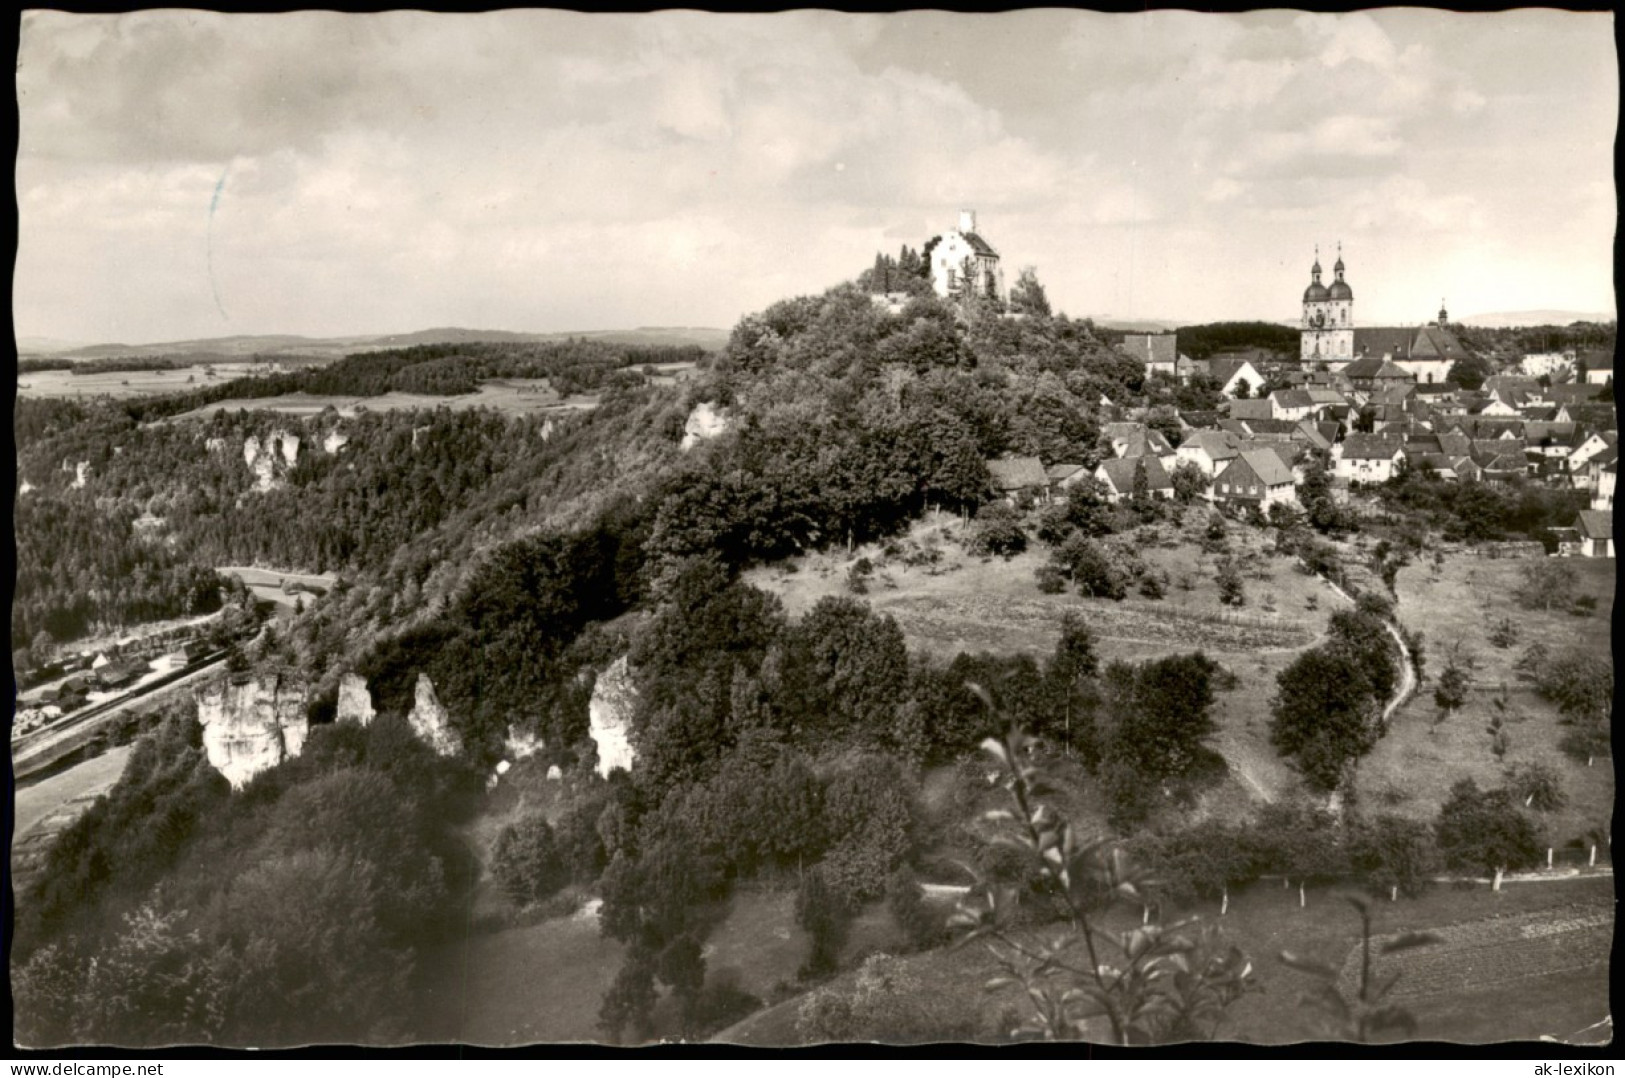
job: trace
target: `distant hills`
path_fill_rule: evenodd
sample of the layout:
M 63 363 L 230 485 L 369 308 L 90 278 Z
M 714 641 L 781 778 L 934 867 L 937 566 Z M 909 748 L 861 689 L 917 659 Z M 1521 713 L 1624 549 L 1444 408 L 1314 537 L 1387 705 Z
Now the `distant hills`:
M 133 345 L 121 343 L 82 344 L 35 337 L 18 338 L 17 347 L 20 355 L 84 360 L 156 355 L 201 356 L 218 363 L 223 359 L 281 356 L 336 357 L 351 353 L 432 344 L 486 341 L 533 343 L 581 338 L 617 343 L 657 346 L 696 345 L 710 351 L 720 350 L 727 342 L 729 331 L 710 327 L 640 327 L 635 329 L 540 333 L 442 327 L 401 334 L 317 338 L 292 335 L 234 336 Z
M 1578 321 L 1606 323 L 1615 320 L 1616 316 L 1610 313 L 1569 311 L 1565 310 L 1525 310 L 1527 311 L 1497 312 L 1473 315 L 1458 320 L 1464 325 L 1493 329 L 1545 325 L 1565 326 Z

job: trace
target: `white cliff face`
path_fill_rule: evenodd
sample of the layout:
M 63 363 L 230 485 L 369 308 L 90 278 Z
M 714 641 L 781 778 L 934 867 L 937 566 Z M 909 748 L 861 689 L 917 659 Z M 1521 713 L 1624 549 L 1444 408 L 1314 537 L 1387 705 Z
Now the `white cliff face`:
M 364 727 L 370 724 L 376 713 L 368 687 L 365 679 L 354 673 L 347 673 L 340 679 L 335 722 L 353 721 Z
M 272 444 L 279 446 L 283 461 L 287 467 L 293 467 L 297 462 L 300 445 L 300 438 L 284 430 L 279 430 L 269 436 L 267 447 L 268 452 Z
M 544 422 L 540 430 L 540 436 L 543 441 L 549 440 L 555 431 L 555 425 L 552 418 L 548 418 Z
M 637 757 L 630 740 L 631 723 L 638 697 L 636 687 L 630 675 L 627 657 L 623 656 L 597 677 L 589 706 L 590 735 L 597 747 L 598 762 L 597 768 L 599 775 L 607 777 L 614 768 L 621 768 L 630 771 Z
M 205 445 L 206 452 L 212 455 L 224 454 L 228 447 L 225 439 L 218 437 L 211 437 L 206 440 Z
M 243 452 L 245 464 L 252 469 L 261 452 L 259 440 L 255 436 L 251 436 L 245 440 Z
M 713 438 L 727 431 L 730 424 L 730 419 L 725 408 L 710 402 L 702 402 L 693 409 L 685 425 L 684 435 L 679 447 L 685 451 L 702 441 Z
M 545 741 L 534 733 L 522 732 L 510 725 L 504 743 L 505 754 L 516 761 L 528 758 L 545 747 Z
M 75 477 L 71 484 L 71 489 L 84 489 L 90 472 L 90 462 L 86 461 L 80 461 L 75 466 Z
M 23 479 L 20 484 L 18 493 L 19 495 L 26 494 L 35 489 L 33 485 L 26 479 Z
M 335 429 L 325 437 L 322 443 L 323 451 L 329 455 L 335 454 L 349 442 L 349 436 Z
M 237 789 L 246 784 L 253 776 L 301 753 L 308 731 L 305 684 L 273 673 L 221 679 L 201 690 L 196 697 L 199 724 L 203 727 L 203 742 L 210 763 Z
M 448 714 L 436 697 L 432 683 L 428 676 L 420 673 L 416 682 L 414 706 L 408 716 L 409 725 L 416 736 L 427 744 L 439 755 L 450 756 L 459 754 L 463 748 L 458 732 L 451 727 Z

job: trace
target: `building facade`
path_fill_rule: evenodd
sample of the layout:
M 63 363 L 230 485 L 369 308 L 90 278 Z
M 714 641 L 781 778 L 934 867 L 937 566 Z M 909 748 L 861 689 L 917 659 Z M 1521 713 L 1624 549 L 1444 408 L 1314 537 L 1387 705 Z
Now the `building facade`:
M 1007 297 L 999 253 L 976 232 L 976 218 L 974 210 L 961 210 L 959 220 L 959 227 L 942 233 L 927 241 L 923 253 L 929 263 L 930 277 L 934 291 L 942 298 L 960 298 L 970 289 L 976 294 L 1003 302 Z
M 1301 338 L 1301 359 L 1307 362 L 1346 362 L 1354 359 L 1354 337 L 1352 311 L 1353 293 L 1345 278 L 1345 267 L 1340 253 L 1333 267 L 1334 279 L 1330 287 L 1322 283 L 1322 271 L 1317 252 L 1311 271 L 1312 281 L 1304 293 Z

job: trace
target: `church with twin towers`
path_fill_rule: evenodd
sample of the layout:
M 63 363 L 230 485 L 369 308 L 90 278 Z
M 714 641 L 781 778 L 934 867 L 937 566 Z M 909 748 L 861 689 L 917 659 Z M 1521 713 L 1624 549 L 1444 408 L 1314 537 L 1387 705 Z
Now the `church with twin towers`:
M 1442 302 L 1435 320 L 1424 325 L 1404 327 L 1356 327 L 1353 313 L 1354 293 L 1346 278 L 1346 268 L 1339 243 L 1330 283 L 1325 283 L 1317 247 L 1310 283 L 1302 296 L 1301 361 L 1306 364 L 1340 370 L 1355 362 L 1393 363 L 1423 384 L 1445 382 L 1455 361 L 1467 357 L 1467 351 L 1448 326 L 1448 315 Z

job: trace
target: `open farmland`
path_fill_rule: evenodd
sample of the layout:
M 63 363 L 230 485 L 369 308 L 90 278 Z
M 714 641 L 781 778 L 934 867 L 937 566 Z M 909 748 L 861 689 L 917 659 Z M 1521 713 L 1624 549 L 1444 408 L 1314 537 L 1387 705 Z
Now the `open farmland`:
M 203 365 L 193 365 L 171 370 L 109 371 L 90 374 L 75 374 L 66 370 L 39 371 L 18 376 L 18 394 L 25 397 L 62 398 L 110 396 L 119 399 L 179 393 L 220 384 L 251 373 L 247 364 L 214 364 L 211 371 Z
M 181 414 L 177 419 L 206 418 L 219 411 L 272 411 L 293 416 L 314 416 L 332 407 L 341 414 L 354 414 L 359 411 L 431 410 L 444 407 L 456 411 L 485 408 L 516 416 L 563 414 L 596 408 L 600 399 L 595 395 L 561 397 L 548 386 L 545 379 L 511 379 L 483 383 L 475 393 L 449 396 L 438 396 L 395 392 L 369 397 L 319 395 L 296 393 L 273 397 L 233 399 L 211 403 Z

